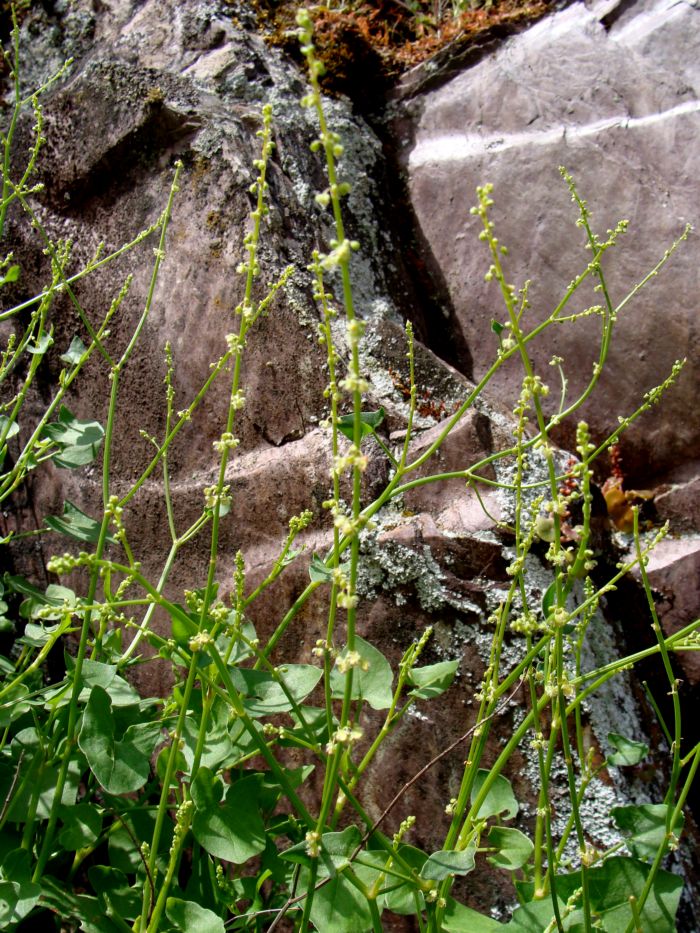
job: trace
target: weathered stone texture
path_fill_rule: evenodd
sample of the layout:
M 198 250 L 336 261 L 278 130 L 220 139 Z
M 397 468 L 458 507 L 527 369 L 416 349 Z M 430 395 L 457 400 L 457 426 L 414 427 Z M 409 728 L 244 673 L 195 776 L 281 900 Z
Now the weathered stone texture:
M 170 340 L 176 365 L 176 409 L 188 404 L 223 351 L 243 285 L 234 270 L 244 254 L 260 107 L 269 100 L 275 108 L 276 150 L 270 174 L 271 212 L 260 259 L 265 284 L 292 263 L 297 275 L 250 337 L 245 366 L 246 406 L 235 431 L 242 440 L 228 471 L 235 507 L 222 523 L 221 588 L 230 587 L 234 554 L 242 548 L 251 588 L 267 574 L 291 516 L 309 506 L 318 516 L 301 541 L 321 554 L 330 542 L 329 518 L 320 505 L 328 495 L 329 440 L 318 424 L 326 414 L 324 353 L 315 340 L 317 317 L 305 268 L 314 247 L 327 248 L 329 222 L 312 197 L 326 182 L 308 146 L 315 133 L 310 115 L 297 107 L 305 86 L 299 70 L 250 31 L 245 4 L 113 0 L 98 6 L 82 0 L 29 20 L 29 81 L 71 51 L 78 59 L 70 76 L 46 101 L 48 148 L 39 168 L 47 187 L 37 209 L 51 234 L 74 237 L 76 261 L 88 258 L 103 238 L 109 252 L 160 216 L 176 158 L 185 163 L 167 242 L 167 257 L 137 352 L 124 375 L 114 459 L 114 492 L 123 492 L 148 462 L 152 448 L 141 432 L 163 436 L 163 345 Z M 396 132 L 416 134 L 405 152 L 414 207 L 424 237 L 441 265 L 462 333 L 453 334 L 454 359 L 473 359 L 478 376 L 495 349 L 489 321 L 500 314 L 495 296 L 483 287 L 484 262 L 467 211 L 475 184 L 495 180 L 499 231 L 514 252 L 514 280 L 533 273 L 533 314 L 540 314 L 587 259 L 555 166 L 562 160 L 578 177 L 600 228 L 627 214 L 635 229 L 610 278 L 617 298 L 655 261 L 694 208 L 693 149 L 698 128 L 696 10 L 688 5 L 589 11 L 578 3 L 533 27 L 444 87 L 400 107 Z M 378 813 L 400 784 L 473 722 L 470 697 L 487 663 L 491 632 L 484 624 L 508 586 L 509 538 L 498 531 L 461 479 L 416 488 L 383 514 L 363 543 L 361 633 L 395 661 L 430 622 L 436 632 L 424 660 L 461 658 L 458 685 L 441 701 L 403 723 L 389 742 L 370 785 L 370 802 Z M 690 365 L 672 396 L 630 434 L 629 463 L 676 482 L 691 482 L 699 455 L 700 423 L 692 389 L 697 376 L 697 248 L 692 240 L 658 284 L 654 282 L 624 314 L 600 401 L 586 411 L 598 436 L 616 413 L 632 410 L 643 391 L 663 378 L 672 359 L 687 354 Z M 400 322 L 415 291 L 393 245 L 392 232 L 404 221 L 384 203 L 386 170 L 379 139 L 343 99 L 328 101 L 330 122 L 347 147 L 340 171 L 353 183 L 347 229 L 363 243 L 354 268 L 359 312 L 370 322 L 362 364 L 372 385 L 369 404 L 386 407 L 386 438 L 400 444 L 406 427 L 406 348 Z M 203 489 L 216 475 L 211 444 L 221 433 L 230 391 L 223 376 L 170 453 L 174 511 L 180 531 L 200 513 Z M 512 443 L 513 377 L 506 374 L 431 460 L 415 476 L 462 469 Z M 93 318 L 104 313 L 130 270 L 135 283 L 112 329 L 111 346 L 123 348 L 139 315 L 151 276 L 153 240 L 76 288 Z M 411 456 L 426 451 L 472 383 L 420 344 L 416 364 L 423 407 Z M 390 825 L 409 812 L 419 813 L 418 845 L 438 845 L 447 821 L 443 809 L 460 777 L 463 749 L 459 749 L 409 792 Z M 161 477 L 157 471 L 129 507 L 130 540 L 147 574 L 157 575 L 169 544 Z M 102 508 L 98 472 L 92 468 L 73 475 L 52 469 L 31 480 L 32 503 L 17 503 L 26 520 L 58 512 L 65 497 L 96 515 Z M 269 634 L 308 582 L 307 564 L 300 558 L 251 609 L 262 633 Z M 307 602 L 279 647 L 286 660 L 307 660 L 327 621 L 321 599 Z M 594 356 L 591 338 L 562 329 L 537 362 L 563 355 L 574 391 Z M 95 361 L 70 404 L 80 416 L 105 418 L 108 375 Z M 590 714 L 590 727 L 602 742 L 610 711 L 644 731 L 628 682 Z M 202 582 L 206 572 L 209 543 L 203 539 L 184 550 L 173 572 L 169 595 Z M 13 225 L 27 293 L 44 281 L 46 262 L 15 216 Z M 697 591 L 683 588 L 696 553 L 673 565 L 673 579 L 652 577 L 673 589 L 678 623 L 694 612 Z M 55 309 L 56 345 L 61 353 L 79 327 L 67 302 Z M 600 805 L 646 793 L 611 774 L 615 789 L 599 785 Z M 533 758 L 512 775 L 531 819 Z M 366 480 L 368 497 L 387 481 L 387 462 L 373 454 Z M 494 725 L 494 755 L 521 712 L 516 707 Z M 552 576 L 533 555 L 533 598 L 540 598 Z M 140 687 L 154 693 L 168 687 L 155 665 L 143 671 Z M 48 535 L 40 555 L 15 552 L 15 560 L 36 562 L 65 545 Z M 509 503 L 490 490 L 483 499 L 495 520 L 508 514 Z M 597 811 L 590 820 L 594 843 L 609 842 L 610 828 Z M 514 637 L 503 652 L 505 666 L 517 659 L 523 646 Z M 670 486 L 658 509 L 682 511 Z M 678 68 L 671 50 L 682 39 L 687 49 Z M 597 644 L 615 652 L 614 628 Z
M 496 345 L 489 323 L 504 316 L 497 288 L 483 281 L 489 260 L 484 250 L 474 247 L 479 221 L 468 214 L 476 184 L 495 183 L 494 219 L 500 240 L 512 250 L 506 266 L 510 280 L 518 286 L 532 278 L 530 321 L 539 321 L 552 311 L 569 283 L 589 262 L 582 232 L 575 227 L 577 213 L 556 168 L 563 164 L 575 177 L 601 236 L 621 218 L 630 219 L 630 231 L 605 262 L 614 305 L 651 269 L 688 222 L 696 221 L 697 189 L 696 164 L 700 119 L 700 33 L 696 6 L 663 2 L 654 4 L 573 5 L 541 21 L 441 87 L 396 107 L 413 204 L 422 232 L 443 271 L 460 324 L 472 351 L 477 377 L 486 372 Z M 661 409 L 646 416 L 630 429 L 623 444 L 627 466 L 636 480 L 672 476 L 684 463 L 700 459 L 700 423 L 695 394 L 698 378 L 698 238 L 691 238 L 661 275 L 651 282 L 621 314 L 601 391 L 582 412 L 600 439 L 639 404 L 642 394 L 665 379 L 674 360 L 687 356 L 687 368 Z M 593 319 L 584 319 L 573 326 L 561 325 L 533 353 L 540 372 L 551 383 L 547 361 L 555 354 L 564 358 L 571 399 L 584 388 L 598 354 L 599 329 Z M 495 388 L 513 398 L 520 377 L 513 368 L 496 375 Z M 580 311 L 602 299 L 586 288 L 572 301 L 571 310 Z

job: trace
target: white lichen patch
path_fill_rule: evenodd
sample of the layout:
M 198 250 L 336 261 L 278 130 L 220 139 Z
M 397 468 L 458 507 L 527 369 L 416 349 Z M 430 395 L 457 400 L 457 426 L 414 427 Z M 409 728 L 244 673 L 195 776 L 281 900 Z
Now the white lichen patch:
M 552 499 L 552 492 L 547 459 L 541 449 L 529 448 L 526 454 L 526 467 L 523 472 L 521 498 L 522 505 L 521 518 L 521 527 L 524 533 L 527 533 L 533 505 L 538 498 Z M 498 482 L 507 487 L 514 487 L 517 479 L 517 464 L 514 457 L 493 462 Z M 498 496 L 502 520 L 511 524 L 515 522 L 516 508 L 516 497 L 513 489 L 499 488 Z M 554 450 L 555 470 L 559 476 L 566 472 L 571 456 L 568 452 Z
M 437 611 L 449 603 L 450 596 L 443 584 L 444 574 L 426 544 L 415 550 L 393 541 L 378 542 L 376 533 L 371 533 L 363 538 L 357 589 L 361 596 L 374 596 L 380 591 L 392 595 L 398 606 L 406 602 L 405 592 L 397 592 L 397 588 L 413 587 L 421 609 L 427 612 Z
M 402 515 L 400 502 L 392 501 L 375 516 L 373 529 L 362 533 L 357 588 L 358 594 L 365 597 L 375 597 L 380 592 L 391 596 L 397 605 L 405 605 L 407 601 L 407 591 L 413 590 L 422 610 L 431 613 L 447 607 L 472 615 L 483 616 L 482 608 L 462 594 L 451 591 L 445 583 L 445 573 L 433 555 L 429 545 L 423 543 L 414 548 L 387 537 L 387 532 L 403 525 L 409 525 L 411 521 Z
M 583 799 L 579 804 L 579 812 L 586 842 L 601 850 L 606 850 L 620 842 L 622 837 L 614 825 L 610 813 L 612 808 L 630 802 L 615 787 L 605 783 L 598 778 L 593 778 Z M 571 813 L 571 806 L 568 791 L 566 770 L 563 762 L 557 761 L 553 767 L 550 778 L 550 790 L 549 799 L 553 809 L 552 830 L 555 840 L 560 840 L 567 827 Z M 569 836 L 563 852 L 564 865 L 575 871 L 580 866 L 579 842 L 573 829 Z M 579 771 L 579 762 L 574 754 L 574 767 Z

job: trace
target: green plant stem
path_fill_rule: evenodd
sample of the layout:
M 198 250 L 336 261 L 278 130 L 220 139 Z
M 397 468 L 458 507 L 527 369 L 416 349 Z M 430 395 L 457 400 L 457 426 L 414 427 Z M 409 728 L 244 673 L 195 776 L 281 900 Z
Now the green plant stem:
M 669 685 L 669 692 L 672 698 L 674 726 L 671 745 L 672 759 L 671 773 L 665 801 L 669 808 L 670 817 L 670 805 L 675 798 L 676 788 L 680 775 L 680 750 L 682 738 L 682 721 L 680 701 L 678 693 L 678 682 L 671 665 L 669 654 L 658 617 L 646 566 L 647 560 L 642 551 L 639 529 L 639 507 L 633 507 L 633 532 L 638 566 L 649 610 L 652 620 L 652 626 L 661 656 L 665 672 Z M 668 822 L 667 816 L 667 832 L 671 831 L 673 824 Z
M 88 265 L 79 272 L 64 278 L 57 290 L 58 291 L 72 285 L 90 275 L 98 269 L 106 265 L 130 251 L 150 236 L 162 226 L 162 215 L 156 223 L 143 230 L 134 238 L 116 250 L 93 263 Z M 48 290 L 40 292 L 33 297 L 5 311 L 0 313 L 0 322 L 15 316 L 44 300 L 48 294 Z
M 40 849 L 32 879 L 35 883 L 41 878 L 50 855 L 60 806 L 73 750 L 77 741 L 76 730 L 79 716 L 78 699 L 83 688 L 82 677 L 82 668 L 86 656 L 92 617 L 91 611 L 87 610 L 84 614 L 80 632 L 80 638 L 73 673 L 73 681 L 69 705 L 65 752 L 59 770 L 56 786 L 43 841 Z M 109 484 L 109 470 L 118 386 L 118 371 L 112 380 L 108 415 L 104 443 L 103 466 L 105 509 L 108 500 Z M 102 518 L 95 554 L 99 560 L 103 553 L 108 533 L 109 520 L 106 510 Z M 93 570 L 90 577 L 86 601 L 89 605 L 94 601 L 98 583 L 98 574 Z
M 644 906 L 653 886 L 654 881 L 671 841 L 669 831 L 659 846 L 646 879 L 644 887 L 636 903 L 638 915 L 641 917 Z M 700 745 L 696 748 L 691 766 L 678 799 L 667 823 L 672 827 L 676 826 L 682 810 L 700 764 Z M 635 933 L 634 928 L 635 920 L 634 916 L 625 929 L 625 933 Z
M 10 67 L 10 74 L 13 84 L 13 105 L 9 128 L 3 139 L 2 197 L 0 205 L 0 238 L 4 235 L 5 224 L 8 206 L 10 202 L 9 193 L 12 144 L 22 105 L 19 75 L 19 26 L 14 8 L 12 8 L 12 29 L 11 33 L 12 47 L 12 63 Z
M 79 644 L 73 672 L 73 683 L 69 707 L 66 741 L 66 751 L 62 759 L 45 834 L 33 876 L 35 882 L 41 877 L 49 857 L 72 751 L 77 741 L 76 730 L 79 715 L 78 700 L 82 687 L 82 668 L 86 656 L 92 618 L 91 612 L 86 610 L 83 617 Z M 95 554 L 97 562 L 101 560 L 108 534 L 109 516 L 107 509 L 110 499 L 110 468 L 120 374 L 128 361 L 136 342 L 131 339 L 118 364 L 111 370 L 111 385 L 107 421 L 105 431 L 102 471 L 103 483 L 103 514 Z M 177 167 L 164 219 L 160 250 L 157 255 L 147 299 L 137 328 L 140 332 L 151 306 L 157 274 L 162 258 L 162 250 L 180 167 Z M 94 602 L 99 578 L 93 564 L 86 601 L 89 605 Z M 95 334 L 92 341 L 99 345 L 99 338 Z
M 153 832 L 150 844 L 150 851 L 148 859 L 148 867 L 150 875 L 155 881 L 158 851 L 167 813 L 172 783 L 175 773 L 181 740 L 197 673 L 197 663 L 198 657 L 195 652 L 192 656 L 182 696 L 176 725 L 171 735 L 171 742 L 162 783 L 162 788 Z M 151 892 L 149 886 L 144 886 L 141 916 L 135 931 L 148 931 L 151 914 Z M 166 878 L 160 892 L 167 891 L 169 884 Z

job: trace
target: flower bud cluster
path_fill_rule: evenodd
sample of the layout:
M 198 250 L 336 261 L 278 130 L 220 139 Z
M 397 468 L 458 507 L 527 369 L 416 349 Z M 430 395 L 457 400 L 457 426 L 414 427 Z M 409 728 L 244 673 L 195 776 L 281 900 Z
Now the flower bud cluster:
M 334 459 L 333 470 L 332 472 L 335 477 L 340 477 L 343 473 L 357 468 L 361 473 L 366 470 L 368 463 L 368 457 L 360 451 L 358 447 L 353 444 L 344 455 L 337 455 Z
M 564 569 L 573 563 L 575 556 L 574 552 L 572 548 L 558 547 L 556 541 L 552 541 L 545 556 L 546 560 L 556 567 Z
M 194 653 L 204 650 L 210 645 L 214 643 L 214 639 L 210 633 L 203 630 L 191 638 L 188 642 L 189 649 Z
M 313 519 L 313 512 L 310 510 L 305 510 L 297 516 L 293 516 L 289 521 L 290 534 L 296 535 L 308 527 Z
M 65 553 L 61 556 L 55 556 L 51 558 L 47 564 L 47 569 L 52 573 L 59 575 L 65 575 L 80 567 L 90 567 L 96 559 L 94 555 L 81 550 L 77 556 Z
M 369 382 L 361 376 L 349 372 L 346 377 L 340 381 L 340 387 L 349 394 L 357 393 L 362 394 L 366 393 L 369 389 Z
M 218 506 L 221 508 L 226 508 L 230 507 L 232 500 L 230 493 L 230 485 L 224 485 L 219 492 L 217 485 L 213 485 L 204 488 L 205 508 L 214 510 Z
M 324 658 L 327 654 L 332 660 L 336 655 L 336 649 L 324 639 L 317 639 L 314 647 L 311 651 L 311 654 L 315 657 Z
M 312 858 L 318 858 L 320 854 L 321 844 L 321 834 L 317 831 L 310 831 L 306 833 L 305 844 L 306 853 Z
M 375 526 L 369 519 L 361 515 L 353 518 L 345 512 L 341 503 L 336 500 L 333 499 L 324 501 L 323 507 L 329 509 L 334 519 L 334 527 L 338 529 L 342 535 L 350 537 L 362 530 L 364 528 L 371 528 Z
M 244 407 L 246 402 L 244 394 L 241 390 L 237 390 L 231 393 L 231 397 L 229 403 L 231 410 L 236 411 L 240 410 Z
M 412 829 L 416 822 L 416 817 L 413 815 L 409 815 L 401 822 L 398 831 L 393 836 L 393 845 L 397 847 L 406 834 Z
M 509 627 L 512 632 L 525 635 L 533 635 L 542 630 L 543 626 L 542 622 L 538 619 L 536 614 L 531 610 L 526 610 L 511 621 Z
M 239 334 L 231 333 L 226 335 L 225 339 L 229 350 L 232 353 L 240 353 L 245 347 L 245 340 Z
M 338 266 L 348 265 L 352 251 L 357 251 L 360 245 L 358 241 L 352 240 L 344 239 L 340 242 L 333 240 L 331 242 L 331 251 L 320 258 L 320 264 L 323 270 L 329 271 Z
M 569 614 L 565 608 L 561 607 L 556 607 L 548 616 L 546 621 L 552 631 L 562 628 L 568 624 L 569 620 Z
M 219 439 L 212 442 L 212 446 L 217 453 L 222 453 L 227 450 L 233 450 L 239 446 L 240 440 L 231 433 L 229 432 L 224 432 Z
M 109 518 L 115 529 L 115 538 L 122 543 L 126 543 L 126 531 L 122 521 L 123 509 L 119 504 L 119 498 L 113 494 L 110 498 L 105 509 L 105 516 Z
M 358 651 L 348 651 L 342 656 L 337 659 L 336 664 L 338 671 L 343 675 L 353 668 L 357 668 L 364 672 L 368 671 L 370 666 L 367 660 L 362 658 Z
M 337 729 L 330 740 L 326 745 L 326 750 L 327 754 L 331 754 L 339 747 L 349 748 L 363 737 L 363 729 L 357 726 L 345 726 Z
M 320 206 L 326 208 L 330 203 L 332 199 L 335 200 L 347 196 L 351 191 L 351 185 L 346 182 L 342 182 L 331 185 L 322 192 L 315 195 L 315 201 Z M 333 154 L 337 156 L 341 155 L 343 151 L 343 147 L 339 143 L 337 135 L 336 139 L 333 143 Z M 323 143 L 323 137 L 315 142 L 319 143 Z M 314 144 L 312 144 L 312 151 L 314 148 Z

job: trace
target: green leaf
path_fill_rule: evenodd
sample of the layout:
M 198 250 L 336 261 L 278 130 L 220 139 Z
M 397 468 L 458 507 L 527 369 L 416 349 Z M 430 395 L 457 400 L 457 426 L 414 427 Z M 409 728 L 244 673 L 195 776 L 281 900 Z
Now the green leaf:
M 629 899 L 631 895 L 640 896 L 650 871 L 650 866 L 644 862 L 624 857 L 611 857 L 600 867 L 589 870 L 589 879 L 591 905 L 601 916 L 604 930 L 608 933 L 624 933 L 633 919 Z M 683 879 L 660 869 L 654 879 L 651 892 L 641 913 L 641 929 L 655 933 L 675 933 L 675 917 L 683 886 Z
M 85 465 L 93 461 L 97 455 L 104 436 L 104 430 L 98 422 L 92 421 L 82 421 L 76 418 L 66 407 L 62 406 L 59 413 L 59 421 L 46 424 L 40 436 L 42 440 L 47 438 L 59 446 L 59 450 L 52 459 L 57 466 L 69 469 Z
M 140 789 L 148 779 L 150 767 L 150 757 L 161 734 L 159 723 L 140 723 L 129 727 L 120 741 L 115 739 L 116 724 L 109 695 L 101 686 L 96 685 L 92 689 L 83 717 L 78 743 L 86 758 L 93 773 L 101 785 L 108 793 L 117 794 L 129 793 Z
M 192 825 L 192 832 L 199 844 L 212 855 L 235 864 L 241 864 L 264 850 L 266 843 L 264 824 L 259 811 L 258 796 L 259 786 L 255 777 L 243 779 L 229 786 L 223 803 L 220 803 L 223 786 L 221 782 L 208 768 L 200 767 L 192 786 L 192 796 L 196 809 Z
M 36 598 L 41 602 L 53 607 L 63 607 L 65 600 L 65 594 L 70 594 L 75 597 L 73 591 L 65 587 L 53 586 L 49 586 L 44 592 L 35 587 L 24 578 L 19 576 L 14 576 L 7 574 L 4 579 L 10 591 L 23 595 Z
M 45 644 L 55 638 L 57 632 L 62 633 L 70 628 L 70 621 L 66 620 L 62 624 L 56 625 L 45 625 L 28 622 L 24 627 L 24 633 L 21 638 L 16 639 L 20 645 L 29 645 L 30 648 L 43 648 Z M 34 612 L 39 612 L 41 608 L 40 606 L 34 606 Z M 22 615 L 21 607 L 20 609 L 20 615 Z
M 31 704 L 22 700 L 30 693 L 28 687 L 22 683 L 18 683 L 9 688 L 0 703 L 0 728 L 5 729 L 14 721 L 22 716 L 31 708 Z
M 118 869 L 104 865 L 94 865 L 88 871 L 88 877 L 97 895 L 107 914 L 118 917 L 123 920 L 134 920 L 140 913 L 142 902 L 142 888 L 130 885 L 127 875 Z
M 30 881 L 17 882 L 9 881 L 0 881 L 0 924 L 2 929 L 9 930 L 11 924 L 16 924 L 31 912 L 38 902 L 42 892 L 41 886 Z
M 309 567 L 309 575 L 312 582 L 324 583 L 332 581 L 336 569 L 332 567 L 328 567 L 320 556 L 314 552 Z M 341 571 L 347 572 L 349 568 L 349 562 L 345 562 L 339 565 Z
M 420 875 L 423 879 L 439 881 L 453 875 L 466 875 L 474 869 L 476 847 L 475 843 L 471 843 L 462 851 L 448 850 L 441 850 L 430 855 L 421 870 Z
M 190 639 L 198 633 L 198 625 L 189 615 L 186 609 L 181 606 L 179 606 L 183 613 L 171 614 L 171 634 L 176 643 L 182 647 L 187 648 Z
M 13 925 L 29 914 L 38 900 L 41 890 L 40 886 L 32 881 L 33 866 L 28 851 L 20 848 L 16 848 L 4 854 L 0 868 L 0 921 L 3 930 L 10 929 L 9 923 Z
M 174 924 L 176 929 L 185 933 L 226 933 L 224 924 L 221 918 L 212 911 L 194 902 L 171 897 L 166 900 L 165 912 L 169 920 Z
M 415 914 L 417 906 L 416 897 L 418 897 L 418 904 L 424 906 L 423 894 L 416 890 L 416 883 L 412 880 L 397 885 L 397 879 L 387 875 L 385 887 L 389 888 L 379 899 L 385 908 L 397 914 L 411 916 Z M 403 845 L 398 848 L 401 860 L 405 863 L 418 875 L 427 859 L 427 853 L 408 845 Z
M 301 664 L 295 665 L 289 664 L 278 668 L 279 675 L 276 679 L 270 672 L 239 668 L 232 669 L 231 674 L 234 684 L 244 697 L 244 707 L 251 716 L 260 716 L 293 710 L 293 705 L 278 680 L 283 680 L 289 694 L 297 704 L 311 693 L 323 675 L 322 669 L 316 666 Z
M 48 333 L 43 333 L 38 342 L 32 345 L 26 345 L 27 352 L 33 355 L 43 355 L 53 343 L 53 337 Z
M 75 851 L 81 848 L 92 846 L 99 836 L 102 829 L 102 815 L 95 805 L 84 803 L 68 807 L 61 807 L 60 814 L 63 823 L 63 827 L 58 837 L 61 845 L 66 851 Z
M 372 433 L 383 422 L 385 415 L 384 407 L 374 412 L 362 412 L 360 415 L 360 423 L 361 437 L 364 437 Z M 354 414 L 350 413 L 339 417 L 337 422 L 338 430 L 351 441 L 354 437 Z
M 442 929 L 445 933 L 494 933 L 503 929 L 502 925 L 495 920 L 457 902 L 453 898 L 449 898 L 443 918 Z
M 509 827 L 491 826 L 488 836 L 489 845 L 498 849 L 497 854 L 489 857 L 488 861 L 496 867 L 512 871 L 523 867 L 529 860 L 534 850 L 534 846 L 531 840 L 517 829 Z
M 23 779 L 15 788 L 7 815 L 9 822 L 24 823 L 31 815 L 33 806 L 36 798 L 36 818 L 47 819 L 51 810 L 56 794 L 59 774 L 59 765 L 50 765 L 46 763 L 40 750 L 35 746 L 36 734 L 34 729 L 30 728 L 19 731 L 13 742 L 13 750 L 17 756 L 24 751 L 24 757 L 21 764 L 21 775 Z M 68 806 L 75 804 L 80 780 L 84 769 L 79 761 L 74 758 L 70 761 L 61 797 L 61 803 Z M 4 800 L 9 791 L 9 787 L 4 780 L 0 780 L 2 796 L 0 798 Z
M 285 554 L 280 563 L 281 568 L 285 568 L 291 565 L 303 552 L 303 547 L 298 549 L 291 549 Z
M 93 445 L 67 446 L 62 449 L 59 455 L 54 455 L 53 462 L 57 467 L 65 469 L 76 469 L 88 465 L 94 461 L 99 452 L 99 444 Z
M 332 876 L 348 867 L 350 863 L 350 858 L 360 844 L 362 839 L 359 829 L 355 826 L 351 825 L 341 832 L 324 833 L 321 838 L 319 855 L 317 859 L 319 865 L 327 876 Z M 279 854 L 282 859 L 304 865 L 309 867 L 313 861 L 307 850 L 307 842 L 301 842 Z
M 499 337 L 505 328 L 504 325 L 492 318 L 491 325 L 491 331 Z
M 63 516 L 47 516 L 44 520 L 47 527 L 52 530 L 75 540 L 91 543 L 96 543 L 99 538 L 101 524 L 89 516 L 69 501 L 64 501 Z M 113 536 L 108 534 L 105 540 L 111 544 L 116 544 L 116 540 Z
M 323 560 L 314 551 L 309 568 L 309 574 L 311 581 L 320 583 L 332 581 L 334 569 L 326 566 Z
M 392 691 L 393 671 L 385 657 L 374 646 L 359 637 L 355 637 L 355 649 L 360 655 L 362 666 L 353 667 L 352 699 L 364 699 L 375 711 L 390 708 L 393 696 Z M 331 671 L 330 680 L 332 696 L 337 699 L 343 699 L 345 687 L 345 675 L 339 671 L 337 665 Z M 341 660 L 347 656 L 347 650 L 341 656 Z
M 19 425 L 16 421 L 12 421 L 5 415 L 0 415 L 0 437 L 7 431 L 5 438 L 6 441 L 13 437 L 19 433 Z
M 331 880 L 315 891 L 310 917 L 315 929 L 322 933 L 367 933 L 372 927 L 372 918 L 367 898 L 342 874 L 336 874 Z M 301 869 L 299 890 L 307 890 L 311 884 L 308 869 Z
M 59 620 L 66 624 L 66 609 L 77 607 L 78 601 L 74 592 L 69 588 L 55 584 L 49 584 L 44 594 L 37 590 L 21 603 L 19 613 L 22 618 L 29 619 L 39 619 L 43 626 L 50 620 Z M 55 627 L 46 626 L 48 632 L 55 631 Z M 26 629 L 25 636 L 29 636 Z
M 478 811 L 477 819 L 486 819 L 490 817 L 503 814 L 505 819 L 512 819 L 518 814 L 519 806 L 514 794 L 509 780 L 503 776 L 499 774 L 490 788 L 484 801 Z M 473 784 L 471 795 L 471 802 L 474 803 L 490 773 L 488 770 L 479 769 Z
M 251 621 L 247 620 L 240 625 L 241 638 L 237 638 L 232 649 L 230 644 L 231 636 L 223 633 L 217 641 L 217 645 L 222 655 L 228 654 L 228 663 L 232 666 L 253 655 L 255 651 L 248 645 L 252 642 L 257 642 L 257 634 L 254 626 Z M 231 622 L 235 621 L 231 618 Z
M 630 896 L 640 897 L 652 866 L 632 858 L 615 856 L 606 860 L 603 865 L 588 869 L 589 898 L 592 910 L 599 919 L 600 928 L 608 933 L 625 933 L 633 918 L 629 900 Z M 682 878 L 660 869 L 653 880 L 650 894 L 641 913 L 641 929 L 650 933 L 675 933 L 675 917 L 683 885 Z M 515 933 L 539 933 L 547 927 L 552 918 L 552 902 L 548 898 L 531 902 L 517 909 L 506 929 Z M 560 905 L 563 911 L 566 900 L 581 887 L 581 872 L 557 876 L 557 892 Z M 564 923 L 565 930 L 580 933 L 584 928 L 582 911 L 578 909 L 569 914 Z
M 414 685 L 417 689 L 411 690 L 409 695 L 421 699 L 431 699 L 440 695 L 446 691 L 452 683 L 460 661 L 456 659 L 451 661 L 445 661 L 430 665 L 411 669 L 407 679 L 408 683 Z
M 610 811 L 615 823 L 622 832 L 627 834 L 626 843 L 627 847 L 634 857 L 643 860 L 652 861 L 667 837 L 666 821 L 670 814 L 668 806 L 663 804 L 642 804 L 644 805 L 616 807 Z M 684 823 L 684 816 L 681 812 L 675 825 L 671 830 L 676 836 L 680 836 Z
M 607 737 L 609 742 L 615 750 L 613 753 L 607 756 L 607 763 L 612 765 L 621 766 L 635 765 L 648 755 L 649 749 L 645 743 L 632 740 L 615 733 L 609 733 Z
M 22 882 L 31 880 L 33 867 L 29 851 L 21 848 L 15 848 L 7 853 L 2 861 L 0 869 L 0 874 L 4 880 Z
M 119 923 L 105 915 L 104 907 L 97 898 L 75 894 L 71 885 L 67 885 L 64 879 L 60 881 L 45 874 L 42 877 L 41 903 L 60 916 L 66 918 L 73 917 L 80 918 L 80 927 L 81 933 L 123 933 L 125 925 L 123 921 Z
M 36 624 L 31 622 L 27 622 L 23 635 L 17 640 L 21 644 L 36 648 L 40 648 L 47 644 L 55 635 L 56 632 L 69 626 Z M 38 613 L 41 609 L 41 605 L 38 606 L 34 605 L 33 611 Z
M 556 578 L 549 586 L 543 595 L 542 600 L 542 615 L 545 620 L 549 615 L 556 603 L 557 582 Z
M 554 917 L 552 902 L 549 896 L 541 900 L 533 901 L 519 907 L 514 911 L 511 921 L 502 928 L 513 933 L 542 933 L 543 930 L 548 929 Z M 560 909 L 560 913 L 564 910 L 565 904 L 558 895 L 557 899 Z M 571 918 L 564 919 L 564 929 L 568 930 L 571 925 Z
M 238 757 L 231 733 L 232 722 L 229 715 L 230 710 L 224 701 L 217 697 L 212 706 L 204 745 L 201 751 L 201 765 L 215 771 L 225 766 L 228 760 L 232 760 Z M 183 770 L 191 769 L 194 759 L 195 752 L 199 739 L 199 720 L 195 715 L 187 717 L 184 727 L 184 743 L 181 752 L 185 766 Z
M 113 708 L 133 706 L 139 704 L 145 709 L 146 701 L 142 700 L 137 691 L 124 678 L 117 674 L 116 666 L 85 658 L 82 668 L 82 674 L 83 688 L 79 696 L 79 701 L 83 703 L 88 702 L 91 688 L 95 686 L 101 687 L 108 692 L 111 704 Z M 74 660 L 68 655 L 67 662 L 67 668 L 69 672 L 74 670 L 75 664 Z
M 108 853 L 105 860 L 114 868 L 118 868 L 127 875 L 138 874 L 145 882 L 143 858 L 138 846 L 134 844 L 134 840 L 150 840 L 153 836 L 156 818 L 155 812 L 141 809 L 141 802 L 130 807 L 127 799 L 120 800 L 121 818 L 116 828 L 112 827 L 108 835 Z M 165 874 L 169 859 L 169 852 L 174 834 L 174 821 L 166 820 L 163 826 L 157 857 L 157 862 L 159 877 Z
M 78 336 L 74 336 L 67 351 L 60 356 L 60 360 L 72 365 L 77 365 L 85 353 L 87 349 L 83 342 Z
M 294 737 L 300 738 L 307 743 L 310 735 L 320 745 L 324 745 L 329 741 L 328 720 L 325 708 L 303 706 L 299 708 L 304 718 L 304 725 L 302 725 L 301 720 L 294 711 L 290 714 L 294 724 L 293 728 L 285 731 L 284 735 L 279 739 L 279 744 L 283 746 L 295 746 L 299 744 Z
M 15 282 L 19 279 L 20 271 L 19 265 L 11 265 L 4 274 L 0 276 L 0 287 L 6 284 Z

